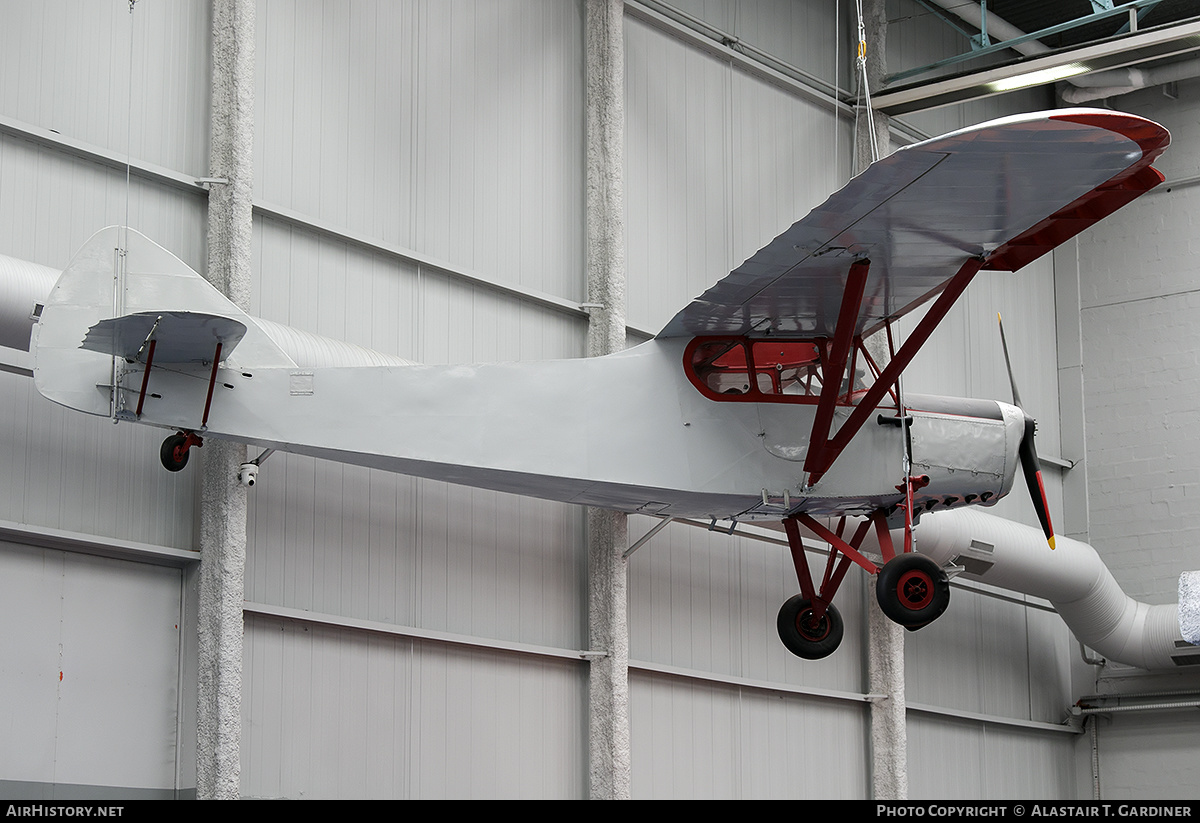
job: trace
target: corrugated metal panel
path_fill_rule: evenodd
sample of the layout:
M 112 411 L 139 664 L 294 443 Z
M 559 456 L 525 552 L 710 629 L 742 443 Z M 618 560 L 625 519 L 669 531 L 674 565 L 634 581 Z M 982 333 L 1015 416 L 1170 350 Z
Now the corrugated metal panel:
M 582 514 L 573 508 L 278 454 L 265 463 L 252 500 L 247 570 L 247 598 L 259 602 L 459 633 L 570 648 L 582 648 L 583 569 L 576 547 L 582 535 Z
M 586 794 L 586 752 L 583 716 L 586 678 L 584 664 L 479 651 L 259 617 L 247 620 L 245 678 L 247 693 L 243 702 L 242 786 L 247 797 L 473 799 L 577 798 Z
M 4 746 L 0 747 L 0 779 L 13 784 L 108 787 L 157 791 L 170 798 L 176 778 L 181 576 L 180 570 L 0 542 L 0 619 L 9 629 L 0 636 L 0 692 L 3 696 Z M 22 792 L 0 789 L 8 797 L 20 797 Z M 103 788 L 92 788 L 93 796 L 107 794 Z
M 833 80 L 835 57 L 841 63 L 842 85 L 848 87 L 845 71 L 850 64 L 848 46 L 853 4 L 841 4 L 842 19 L 835 24 L 835 11 L 839 8 L 838 4 L 795 2 L 788 0 L 673 0 L 670 5 L 799 69 L 828 82 Z
M 638 673 L 631 676 L 631 703 L 633 796 L 640 799 L 765 799 L 769 798 L 858 799 L 869 795 L 868 763 L 862 755 L 862 742 L 867 736 L 865 706 Z
M 951 605 L 943 618 L 918 632 L 906 636 L 906 696 L 909 702 L 976 714 L 1058 724 L 1062 719 L 1065 700 L 1071 689 L 1068 665 L 1074 650 L 1070 633 L 1057 615 L 958 587 L 952 592 Z
M 657 331 L 678 310 L 826 198 L 850 176 L 850 129 L 837 125 L 832 114 L 693 49 L 642 22 L 626 22 L 626 165 L 628 316 L 630 324 Z
M 259 22 L 256 163 L 256 197 L 469 268 L 488 271 L 500 280 L 582 300 L 582 21 L 578 5 L 532 0 L 505 4 L 390 2 L 306 5 L 263 3 Z
M 207 173 L 208 59 L 209 7 L 203 0 L 174 3 L 140 3 L 131 15 L 128 2 L 91 3 L 56 0 L 50 2 L 6 3 L 0 35 L 0 110 L 7 115 L 107 149 L 129 153 L 144 161 L 202 176 Z
M 195 269 L 203 269 L 205 232 L 204 223 L 205 203 L 202 197 L 162 187 L 134 177 L 127 188 L 124 170 L 107 168 L 8 136 L 0 136 L 0 209 L 6 217 L 0 223 L 0 239 L 6 255 L 64 269 L 82 245 L 100 228 L 125 222 L 127 212 L 129 223 L 158 242 Z
M 799 590 L 788 547 L 675 523 L 658 534 L 636 552 L 629 563 L 630 655 L 635 660 L 732 676 L 857 692 L 864 676 L 860 626 L 864 576 L 851 572 L 835 604 L 847 623 L 846 639 L 837 654 L 819 663 L 803 662 L 789 654 L 777 638 L 776 621 L 781 604 Z M 635 517 L 630 524 L 631 543 L 650 529 L 655 521 Z M 817 570 L 823 569 L 824 557 L 813 556 L 810 561 Z
M 164 478 L 158 456 L 162 432 L 144 427 L 115 426 L 107 419 L 83 416 L 55 406 L 40 396 L 28 378 L 0 373 L 0 412 L 10 434 L 0 439 L 0 462 L 7 470 L 0 473 L 0 519 L 137 541 L 156 545 L 191 548 L 191 526 L 194 502 L 194 482 L 192 476 Z
M 969 720 L 958 720 L 911 713 L 908 728 L 909 762 L 909 799 L 985 801 L 1014 799 L 1058 801 L 1091 796 L 1076 786 L 1075 748 L 1078 740 L 1074 735 L 988 726 Z

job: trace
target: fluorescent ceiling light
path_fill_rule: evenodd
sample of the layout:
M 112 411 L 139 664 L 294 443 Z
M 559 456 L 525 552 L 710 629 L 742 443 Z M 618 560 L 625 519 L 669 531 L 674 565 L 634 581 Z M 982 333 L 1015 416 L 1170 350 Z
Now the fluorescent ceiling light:
M 1011 77 L 989 83 L 987 87 L 994 92 L 1004 92 L 1032 86 L 1050 83 L 1087 72 L 1088 68 L 1078 62 L 1064 65 L 1016 75 Z

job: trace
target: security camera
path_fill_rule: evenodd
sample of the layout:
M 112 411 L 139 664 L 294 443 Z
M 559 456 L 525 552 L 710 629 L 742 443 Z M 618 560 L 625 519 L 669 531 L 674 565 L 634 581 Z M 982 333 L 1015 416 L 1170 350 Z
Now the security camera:
M 256 463 L 248 462 L 241 465 L 238 476 L 238 480 L 243 486 L 250 487 L 254 486 L 256 481 L 259 467 Z

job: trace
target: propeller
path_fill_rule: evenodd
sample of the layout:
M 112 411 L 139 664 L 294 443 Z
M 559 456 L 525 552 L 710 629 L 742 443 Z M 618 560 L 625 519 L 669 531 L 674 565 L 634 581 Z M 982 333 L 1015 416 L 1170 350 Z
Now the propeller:
M 1024 430 L 1018 453 L 1024 475 L 1034 507 L 1051 550 L 1055 549 L 1055 539 L 1049 515 L 1049 508 L 1042 478 L 1041 470 L 1034 443 L 1037 422 L 1025 412 L 1021 404 L 1005 338 L 1001 316 L 998 313 L 1001 341 L 1013 395 L 1013 404 L 1023 412 L 1025 421 Z

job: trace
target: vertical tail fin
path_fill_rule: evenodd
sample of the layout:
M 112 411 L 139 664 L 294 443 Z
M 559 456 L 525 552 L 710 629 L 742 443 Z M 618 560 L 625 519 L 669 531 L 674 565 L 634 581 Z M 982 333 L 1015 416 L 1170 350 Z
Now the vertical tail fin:
M 46 398 L 77 410 L 100 415 L 114 415 L 124 362 L 138 360 L 141 345 L 153 337 L 161 342 L 163 350 L 176 352 L 174 363 L 196 363 L 216 348 L 212 343 L 224 341 L 225 352 L 217 356 L 241 368 L 294 367 L 294 362 L 253 320 L 183 262 L 141 234 L 128 229 L 111 227 L 99 231 L 85 244 L 55 283 L 34 331 L 35 381 L 38 389 Z

